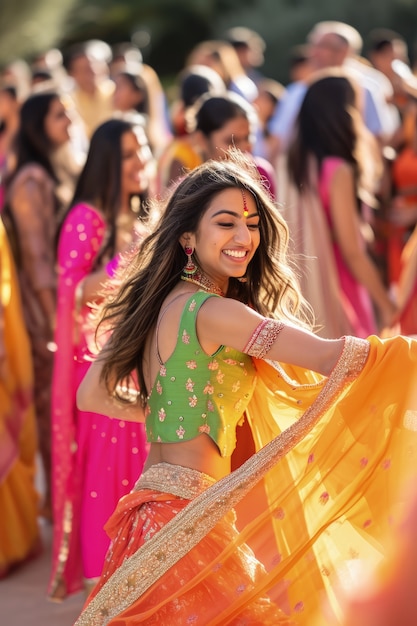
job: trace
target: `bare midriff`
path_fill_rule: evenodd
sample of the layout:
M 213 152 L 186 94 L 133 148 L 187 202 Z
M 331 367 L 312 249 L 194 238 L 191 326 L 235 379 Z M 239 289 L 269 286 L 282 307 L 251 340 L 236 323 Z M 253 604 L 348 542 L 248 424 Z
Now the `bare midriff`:
M 219 452 L 218 448 L 212 439 L 206 435 L 203 434 L 191 440 L 182 442 L 168 443 L 150 443 L 150 449 L 144 469 L 145 470 L 154 465 L 163 462 L 190 468 L 206 474 L 218 480 L 222 478 L 230 473 L 231 465 L 230 457 L 222 457 Z

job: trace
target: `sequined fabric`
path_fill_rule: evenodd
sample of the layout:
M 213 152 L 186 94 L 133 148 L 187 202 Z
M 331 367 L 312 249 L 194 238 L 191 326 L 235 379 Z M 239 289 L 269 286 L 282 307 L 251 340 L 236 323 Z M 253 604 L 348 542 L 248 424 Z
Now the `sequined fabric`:
M 126 608 L 141 588 L 144 593 L 148 581 L 158 575 L 157 584 L 147 590 L 144 601 L 135 613 L 134 623 L 167 624 L 174 626 L 197 623 L 208 624 L 217 612 L 232 602 L 236 594 L 250 591 L 265 574 L 265 570 L 247 546 L 227 558 L 221 568 L 211 563 L 213 558 L 226 550 L 238 536 L 235 521 L 236 517 L 233 510 L 229 510 L 221 521 L 194 546 L 192 523 L 184 527 L 176 547 L 181 550 L 187 545 L 187 554 L 178 565 L 173 564 L 172 556 L 176 562 L 176 551 L 170 543 L 165 546 L 161 531 L 168 527 L 186 508 L 190 501 L 172 494 L 182 493 L 192 499 L 202 494 L 216 482 L 211 477 L 188 468 L 162 463 L 148 469 L 137 483 L 133 493 L 125 498 L 111 525 L 116 533 L 114 544 L 124 544 L 124 564 L 100 590 L 98 612 L 92 611 L 94 599 L 77 622 L 77 626 L 84 624 L 111 624 L 113 618 L 121 609 Z M 256 625 L 293 624 L 266 595 L 253 601 L 234 624 Z M 196 571 L 196 564 L 199 569 L 210 571 L 208 578 L 200 588 L 186 588 Z M 119 552 L 111 550 L 104 571 L 104 579 L 115 566 Z M 147 553 L 146 546 L 154 544 L 159 535 L 161 540 L 155 552 Z M 157 609 L 160 597 L 175 598 Z M 118 615 L 117 623 L 129 623 L 129 616 Z M 135 566 L 132 570 L 128 563 L 135 559 Z M 166 488 L 167 492 L 159 491 L 158 486 Z M 136 556 L 143 555 L 139 563 Z
M 401 493 L 398 487 L 417 467 L 417 437 L 413 423 L 417 408 L 417 343 L 402 337 L 384 342 L 374 336 L 367 341 L 347 337 L 340 359 L 328 379 L 296 367 L 256 361 L 257 385 L 246 413 L 257 450 L 239 469 L 205 489 L 198 478 L 191 500 L 157 489 L 162 486 L 181 495 L 181 469 L 159 468 L 121 501 L 107 529 L 113 540 L 103 578 L 76 624 L 130 626 L 141 624 L 208 624 L 212 626 L 296 623 L 300 626 L 341 622 L 340 588 L 349 591 L 358 583 L 357 573 L 380 562 L 400 515 Z M 194 477 L 186 471 L 184 475 L 187 490 Z

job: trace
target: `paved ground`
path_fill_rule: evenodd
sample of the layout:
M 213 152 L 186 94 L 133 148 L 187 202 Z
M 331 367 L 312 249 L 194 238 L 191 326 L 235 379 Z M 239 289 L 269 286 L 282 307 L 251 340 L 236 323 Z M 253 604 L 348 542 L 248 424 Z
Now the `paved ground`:
M 43 553 L 32 561 L 25 564 L 0 582 L 0 626 L 73 626 L 75 620 L 78 616 L 84 602 L 84 594 L 80 593 L 72 596 L 60 603 L 51 602 L 46 596 L 46 591 L 50 573 L 50 567 L 52 536 L 52 526 L 40 518 L 39 522 L 43 541 Z M 42 496 L 44 492 L 44 482 L 42 472 L 38 464 L 36 483 L 39 492 Z
M 53 603 L 46 598 L 46 591 L 50 568 L 51 544 L 51 526 L 41 522 L 42 534 L 44 538 L 44 549 L 43 554 L 32 561 L 26 564 L 5 579 L 0 581 L 0 623 L 5 626 L 72 626 L 81 609 L 84 599 L 84 594 L 77 594 L 65 600 L 61 603 Z

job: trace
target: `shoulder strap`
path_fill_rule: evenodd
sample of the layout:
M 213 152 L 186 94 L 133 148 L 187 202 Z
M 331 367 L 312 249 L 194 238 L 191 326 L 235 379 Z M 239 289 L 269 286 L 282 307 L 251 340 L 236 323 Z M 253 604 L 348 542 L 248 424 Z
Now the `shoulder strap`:
M 211 297 L 221 297 L 216 294 L 201 291 L 197 291 L 190 296 L 186 301 L 181 315 L 178 336 L 178 341 L 183 335 L 185 331 L 187 333 L 186 326 L 188 330 L 193 329 L 193 335 L 187 334 L 188 338 L 187 343 L 194 342 L 198 342 L 195 330 L 195 321 L 197 313 L 206 300 Z M 163 365 L 158 346 L 158 333 L 160 324 L 163 316 L 170 306 L 183 294 L 178 294 L 161 312 L 157 324 L 155 335 L 155 345 L 157 358 L 160 365 Z
M 196 321 L 196 317 L 199 310 L 205 301 L 212 297 L 221 297 L 219 295 L 202 291 L 196 291 L 186 302 L 180 320 L 179 331 L 181 335 L 186 325 L 188 329 L 192 328 L 195 330 Z M 196 336 L 196 333 L 193 334 Z

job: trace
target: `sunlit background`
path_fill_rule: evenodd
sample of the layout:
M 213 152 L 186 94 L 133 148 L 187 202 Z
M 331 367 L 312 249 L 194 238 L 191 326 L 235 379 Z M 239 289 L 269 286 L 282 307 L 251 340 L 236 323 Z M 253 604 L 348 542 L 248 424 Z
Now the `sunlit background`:
M 357 28 L 366 42 L 368 33 L 375 27 L 388 27 L 398 32 L 406 39 L 413 62 L 417 35 L 417 3 L 412 0 L 312 0 L 19 0 L 0 0 L 0 68 L 20 58 L 30 61 L 37 55 L 55 47 L 63 51 L 71 43 L 91 39 L 100 39 L 112 44 L 131 40 L 140 47 L 144 60 L 155 68 L 165 84 L 183 67 L 185 56 L 198 41 L 221 37 L 227 28 L 238 25 L 248 26 L 258 32 L 266 42 L 265 62 L 262 73 L 285 83 L 287 79 L 288 53 L 291 46 L 304 42 L 306 35 L 314 23 L 324 19 L 341 20 Z

